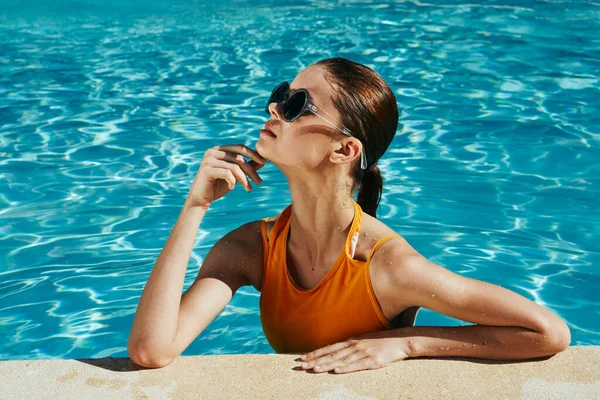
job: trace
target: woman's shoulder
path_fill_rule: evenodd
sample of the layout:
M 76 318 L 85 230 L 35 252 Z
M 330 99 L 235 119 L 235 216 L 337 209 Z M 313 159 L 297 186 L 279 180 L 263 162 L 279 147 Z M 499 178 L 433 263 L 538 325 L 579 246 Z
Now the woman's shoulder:
M 367 214 L 364 214 L 362 223 L 359 232 L 359 238 L 356 251 L 357 259 L 361 259 L 365 261 L 371 253 L 375 246 L 379 245 L 377 251 L 384 247 L 389 249 L 393 247 L 402 251 L 409 252 L 415 251 L 403 236 L 395 230 L 388 226 L 383 222 Z
M 268 236 L 270 232 L 274 226 L 277 220 L 278 216 L 274 216 L 265 218 L 248 222 L 243 225 L 239 227 L 235 230 L 241 238 L 246 238 L 248 234 L 252 234 L 253 238 L 248 238 L 256 242 L 261 241 L 262 239 L 262 226 L 264 222 L 265 224 L 266 235 Z
M 245 223 L 232 230 L 222 237 L 214 246 L 215 249 L 222 259 L 220 263 L 228 266 L 226 270 L 227 274 L 237 274 L 243 277 L 246 284 L 259 289 L 262 275 L 263 257 L 261 228 L 262 220 L 254 220 Z
M 402 235 L 382 222 L 368 215 L 367 223 L 363 224 L 365 231 L 361 233 L 360 237 L 363 241 L 362 257 L 367 258 L 374 247 L 378 245 L 369 262 L 369 273 L 372 286 L 383 313 L 390 321 L 395 318 L 400 318 L 395 323 L 405 326 L 412 325 L 418 310 L 410 296 L 399 293 L 397 289 L 390 286 L 389 271 L 399 266 L 393 264 L 390 260 L 398 260 L 398 254 L 402 257 L 418 253 Z M 372 236 L 367 241 L 362 238 Z M 411 312 L 403 313 L 410 308 Z

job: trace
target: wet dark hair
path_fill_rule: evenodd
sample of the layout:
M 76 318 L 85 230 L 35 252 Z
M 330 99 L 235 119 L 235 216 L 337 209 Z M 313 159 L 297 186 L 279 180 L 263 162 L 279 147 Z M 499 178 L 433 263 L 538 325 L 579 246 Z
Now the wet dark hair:
M 340 122 L 350 130 L 353 136 L 362 142 L 367 160 L 367 170 L 361 170 L 359 157 L 353 174 L 355 181 L 352 190 L 352 194 L 358 192 L 357 202 L 366 213 L 376 218 L 376 213 L 381 197 L 383 186 L 383 181 L 380 169 L 377 166 L 370 168 L 385 152 L 395 136 L 398 124 L 398 110 L 395 96 L 387 83 L 374 71 L 368 67 L 344 58 L 337 57 L 321 60 L 313 65 L 322 67 L 325 71 L 325 77 L 332 85 L 335 93 L 332 99 L 333 103 L 340 115 Z

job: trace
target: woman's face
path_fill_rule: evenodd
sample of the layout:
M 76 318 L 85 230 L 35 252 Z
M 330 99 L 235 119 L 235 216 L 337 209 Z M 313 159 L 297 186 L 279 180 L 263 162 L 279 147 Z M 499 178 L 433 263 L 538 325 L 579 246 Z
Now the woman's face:
M 293 122 L 289 123 L 284 120 L 281 113 L 281 106 L 271 102 L 269 106 L 270 115 L 269 124 L 276 137 L 261 134 L 256 146 L 257 152 L 283 170 L 291 168 L 312 169 L 329 159 L 332 151 L 340 147 L 346 137 L 317 116 L 312 113 L 308 112 Z M 333 89 L 324 76 L 324 70 L 317 66 L 310 66 L 299 73 L 290 85 L 291 90 L 303 88 L 309 92 L 313 102 L 319 109 L 323 109 L 331 116 L 332 122 L 340 123 L 339 113 L 332 103 Z

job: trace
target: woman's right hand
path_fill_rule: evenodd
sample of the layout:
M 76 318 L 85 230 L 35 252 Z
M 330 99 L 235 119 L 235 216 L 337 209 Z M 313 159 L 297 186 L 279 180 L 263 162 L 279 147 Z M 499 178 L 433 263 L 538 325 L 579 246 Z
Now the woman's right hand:
M 266 164 L 266 160 L 255 151 L 244 145 L 236 145 L 216 146 L 207 150 L 192 184 L 188 197 L 189 205 L 193 207 L 199 207 L 207 209 L 213 201 L 222 197 L 234 188 L 237 181 L 249 192 L 253 189 L 246 176 L 250 177 L 256 184 L 261 184 L 262 180 L 256 171 Z M 244 157 L 252 159 L 246 163 Z

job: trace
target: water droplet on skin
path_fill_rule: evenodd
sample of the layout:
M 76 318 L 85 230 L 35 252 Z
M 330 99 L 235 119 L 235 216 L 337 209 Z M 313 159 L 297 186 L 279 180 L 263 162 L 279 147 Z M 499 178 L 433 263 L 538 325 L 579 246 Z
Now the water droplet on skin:
M 450 348 L 451 347 L 446 347 L 446 350 L 449 350 Z
M 436 297 L 436 295 L 434 293 L 431 297 L 434 298 L 432 297 Z
M 488 343 L 485 341 L 484 340 L 482 344 L 485 345 Z
M 368 233 L 366 232 L 365 231 L 364 236 L 368 236 Z
M 339 225 L 337 228 L 338 230 L 342 228 L 340 227 Z

